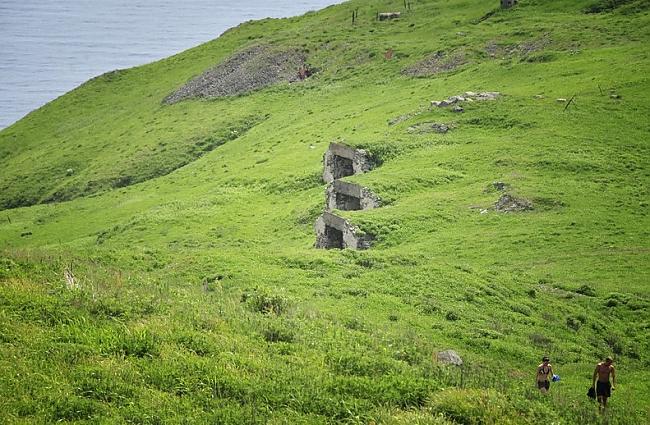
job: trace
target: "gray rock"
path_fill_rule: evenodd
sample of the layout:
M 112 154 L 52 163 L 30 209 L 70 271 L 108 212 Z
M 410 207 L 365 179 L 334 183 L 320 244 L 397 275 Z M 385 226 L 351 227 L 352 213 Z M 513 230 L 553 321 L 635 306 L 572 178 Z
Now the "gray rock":
M 500 92 L 481 92 L 474 98 L 477 100 L 494 100 L 497 98 L 501 96 Z
M 448 125 L 444 124 L 425 122 L 408 127 L 407 131 L 410 133 L 420 134 L 427 133 L 433 133 L 444 134 L 448 132 L 450 128 Z
M 445 364 L 450 364 L 460 366 L 463 364 L 463 361 L 459 354 L 453 350 L 446 350 L 437 353 L 436 357 L 438 362 Z
M 452 108 L 452 112 L 459 113 L 460 113 L 464 112 L 464 108 L 458 105 L 456 105 Z

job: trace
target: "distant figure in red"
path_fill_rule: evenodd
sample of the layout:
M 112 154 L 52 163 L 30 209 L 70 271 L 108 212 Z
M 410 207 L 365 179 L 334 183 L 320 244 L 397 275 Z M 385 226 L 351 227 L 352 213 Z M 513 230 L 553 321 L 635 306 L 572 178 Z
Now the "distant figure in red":
M 544 356 L 542 359 L 542 363 L 537 367 L 536 377 L 536 381 L 538 389 L 544 394 L 548 391 L 550 387 L 550 383 L 549 376 L 553 376 L 553 370 L 548 357 Z
M 616 379 L 615 369 L 613 365 L 613 361 L 611 357 L 607 357 L 604 362 L 601 362 L 597 364 L 593 374 L 593 385 L 595 388 L 597 398 L 600 404 L 600 408 L 603 409 L 607 408 L 607 400 L 611 395 L 611 391 L 614 390 Z M 610 384 L 610 375 L 612 379 Z

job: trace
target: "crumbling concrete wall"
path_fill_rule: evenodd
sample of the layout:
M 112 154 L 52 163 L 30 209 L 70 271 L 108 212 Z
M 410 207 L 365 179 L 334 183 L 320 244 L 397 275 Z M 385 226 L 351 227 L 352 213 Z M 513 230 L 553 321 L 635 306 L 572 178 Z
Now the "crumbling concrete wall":
M 367 235 L 357 235 L 358 229 L 343 218 L 328 212 L 324 212 L 317 220 L 315 224 L 316 238 L 315 248 L 342 249 L 348 248 L 355 249 L 366 249 L 370 247 L 371 241 L 371 237 Z
M 344 145 L 336 143 L 331 143 L 328 149 L 324 155 L 323 163 L 324 163 L 323 179 L 326 183 L 330 183 L 340 178 L 369 171 L 372 167 L 372 163 L 368 154 L 364 149 L 357 149 Z
M 342 210 L 363 210 L 376 208 L 380 206 L 380 198 L 367 188 L 357 184 L 345 182 L 340 180 L 336 180 L 328 186 L 326 194 L 326 206 L 328 211 L 337 209 Z
M 382 13 L 378 13 L 378 20 L 382 21 L 400 18 L 401 14 L 401 12 L 380 12 Z

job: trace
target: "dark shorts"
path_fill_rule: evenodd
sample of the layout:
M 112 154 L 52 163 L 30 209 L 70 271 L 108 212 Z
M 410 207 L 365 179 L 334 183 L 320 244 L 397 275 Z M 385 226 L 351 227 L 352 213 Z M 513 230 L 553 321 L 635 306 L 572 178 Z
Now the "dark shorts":
M 596 385 L 596 393 L 598 397 L 602 397 L 609 398 L 611 395 L 611 383 L 609 382 L 602 382 L 598 381 Z
M 547 390 L 549 390 L 550 386 L 550 382 L 547 380 L 545 381 L 538 381 L 537 383 L 538 389 L 540 389 L 544 388 Z

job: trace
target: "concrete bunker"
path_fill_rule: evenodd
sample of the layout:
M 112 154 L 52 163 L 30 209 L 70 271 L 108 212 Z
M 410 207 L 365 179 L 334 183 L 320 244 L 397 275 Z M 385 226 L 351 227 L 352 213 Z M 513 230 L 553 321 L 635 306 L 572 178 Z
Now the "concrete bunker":
M 518 0 L 501 0 L 501 8 L 506 9 L 514 7 L 518 2 Z
M 356 249 L 367 249 L 371 246 L 372 237 L 368 235 L 358 235 L 358 229 L 345 219 L 329 212 L 324 212 L 317 220 L 315 224 L 316 238 L 315 247 L 327 249 L 343 249 L 347 248 Z
M 338 143 L 331 143 L 323 158 L 324 166 L 323 179 L 326 183 L 330 183 L 340 178 L 369 171 L 372 167 L 372 163 L 368 154 L 364 149 L 357 149 Z
M 327 187 L 327 210 L 363 210 L 376 208 L 380 206 L 380 198 L 367 188 L 357 184 L 336 180 Z
M 381 12 L 377 14 L 377 20 L 382 21 L 396 19 L 400 18 L 401 14 L 401 12 Z

